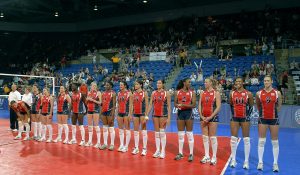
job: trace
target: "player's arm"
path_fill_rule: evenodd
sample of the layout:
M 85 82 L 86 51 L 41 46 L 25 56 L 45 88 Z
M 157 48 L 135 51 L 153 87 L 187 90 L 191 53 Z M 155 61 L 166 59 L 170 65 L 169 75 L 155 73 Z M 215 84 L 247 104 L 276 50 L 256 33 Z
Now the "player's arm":
M 113 93 L 112 97 L 113 99 L 112 98 L 113 102 L 113 105 L 111 115 L 113 118 L 115 116 L 116 102 L 116 93 Z
M 149 117 L 147 116 L 147 112 L 149 108 L 148 104 L 149 106 L 149 97 L 147 91 L 145 91 L 145 116 Z M 148 120 L 148 119 L 147 118 L 147 120 Z
M 133 111 L 133 95 L 130 91 L 129 100 L 129 117 L 132 117 Z
M 217 90 L 215 94 L 216 98 L 216 108 L 211 115 L 207 120 L 208 121 L 214 117 L 220 112 L 221 106 L 221 96 L 219 92 Z
M 199 102 L 198 105 L 199 103 L 198 108 L 199 115 L 202 120 L 205 120 L 202 115 L 202 105 L 201 101 L 203 93 L 202 91 L 200 94 Z
M 256 105 L 258 110 L 262 109 L 261 108 L 261 104 L 259 96 L 259 92 L 257 92 L 256 95 L 255 99 L 256 97 Z
M 174 105 L 177 109 L 179 107 L 178 104 L 178 99 L 177 94 L 178 96 L 178 91 L 175 91 L 174 98 Z
M 170 124 L 171 116 L 171 96 L 169 92 L 167 92 L 167 105 L 168 115 L 167 124 Z
M 53 115 L 53 110 L 54 104 L 54 100 L 52 96 L 50 96 L 50 119 Z
M 66 99 L 68 103 L 68 110 L 71 111 L 71 98 L 68 93 L 67 95 L 66 93 Z
M 233 106 L 233 102 L 232 99 L 233 101 L 232 97 L 233 91 L 231 90 L 229 94 L 229 103 L 232 107 Z
M 42 102 L 43 98 L 41 95 L 40 99 L 39 104 L 40 102 L 39 113 L 40 115 L 42 111 L 42 104 L 43 106 Z
M 249 103 L 250 107 L 253 107 L 254 103 L 253 94 L 250 92 L 248 92 Z
M 97 93 L 98 100 L 91 99 L 89 100 L 99 105 L 101 104 L 101 93 L 99 90 Z
M 280 91 L 278 91 L 278 102 L 277 111 L 279 112 L 281 110 L 282 104 L 282 96 Z
M 149 116 L 149 112 L 150 113 L 152 109 L 153 102 L 152 98 L 153 99 L 154 92 L 152 92 L 149 104 L 148 109 L 146 113 L 146 116 Z
M 190 104 L 181 104 L 182 107 L 193 108 L 197 107 L 196 106 L 196 95 L 194 91 L 192 93 L 192 103 Z

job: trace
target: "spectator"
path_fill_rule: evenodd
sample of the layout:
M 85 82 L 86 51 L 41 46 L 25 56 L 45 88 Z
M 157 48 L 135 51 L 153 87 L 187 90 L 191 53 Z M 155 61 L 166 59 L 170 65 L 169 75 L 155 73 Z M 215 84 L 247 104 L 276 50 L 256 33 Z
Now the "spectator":
M 268 47 L 266 43 L 263 43 L 262 50 L 263 55 L 267 55 L 267 53 Z
M 184 67 L 184 66 L 186 62 L 186 58 L 187 56 L 185 51 L 183 50 L 185 49 L 181 49 L 179 53 L 180 63 L 180 67 Z
M 274 70 L 274 66 L 270 60 L 269 62 L 266 66 L 266 70 L 268 75 L 269 75 L 273 74 Z
M 233 49 L 229 48 L 228 47 L 227 52 L 226 60 L 232 60 L 233 54 L 232 55 L 232 50 Z
M 121 58 L 117 57 L 116 53 L 112 58 L 113 66 L 113 72 L 116 71 L 114 72 L 118 72 L 120 59 Z
M 194 72 L 193 72 L 191 76 L 190 75 L 191 82 L 195 82 L 197 78 L 197 77 Z
M 219 68 L 215 68 L 215 71 L 213 73 L 213 77 L 216 79 L 219 77 L 220 73 L 218 69 Z
M 198 72 L 197 79 L 198 82 L 203 82 L 203 72 L 201 68 L 200 68 Z
M 12 90 L 9 94 L 8 100 L 9 104 L 9 107 L 12 101 L 15 101 L 16 102 L 21 100 L 21 93 L 17 91 L 17 87 L 14 83 L 11 87 Z M 10 109 L 10 128 L 12 131 L 17 132 L 19 128 L 18 127 L 17 114 L 13 111 L 15 110 Z
M 219 50 L 218 57 L 221 62 L 224 58 L 224 51 L 222 47 L 220 47 Z
M 259 71 L 259 66 L 255 60 L 251 66 L 252 71 L 257 70 L 255 71 Z

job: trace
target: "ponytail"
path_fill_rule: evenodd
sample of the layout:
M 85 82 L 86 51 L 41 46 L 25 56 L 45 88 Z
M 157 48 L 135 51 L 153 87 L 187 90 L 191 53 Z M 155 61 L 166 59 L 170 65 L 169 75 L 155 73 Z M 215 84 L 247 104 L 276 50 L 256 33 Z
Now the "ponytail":
M 184 86 L 184 82 L 185 82 L 190 78 L 185 78 L 181 80 L 180 80 L 177 85 L 176 90 L 179 90 L 183 88 Z

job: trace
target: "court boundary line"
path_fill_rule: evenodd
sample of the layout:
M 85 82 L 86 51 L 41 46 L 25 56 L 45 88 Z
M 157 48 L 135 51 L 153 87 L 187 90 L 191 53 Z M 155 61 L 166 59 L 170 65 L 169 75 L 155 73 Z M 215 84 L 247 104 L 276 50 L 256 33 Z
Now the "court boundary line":
M 228 167 L 229 163 L 231 159 L 231 155 L 230 155 L 221 173 L 220 174 L 220 175 L 224 175 L 224 174 L 226 171 Z M 241 140 L 241 138 L 238 139 L 237 148 Z

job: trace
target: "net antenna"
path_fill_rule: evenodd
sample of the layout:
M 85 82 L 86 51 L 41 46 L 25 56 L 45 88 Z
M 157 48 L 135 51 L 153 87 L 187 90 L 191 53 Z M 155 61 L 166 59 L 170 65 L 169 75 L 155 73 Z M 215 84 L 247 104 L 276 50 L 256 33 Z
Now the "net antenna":
M 16 77 L 21 77 L 36 78 L 42 78 L 51 79 L 52 81 L 53 86 L 52 87 L 52 95 L 55 95 L 55 77 L 43 76 L 27 75 L 14 74 L 0 73 L 0 76 Z M 2 96 L 6 97 L 9 95 L 0 95 L 0 97 Z

